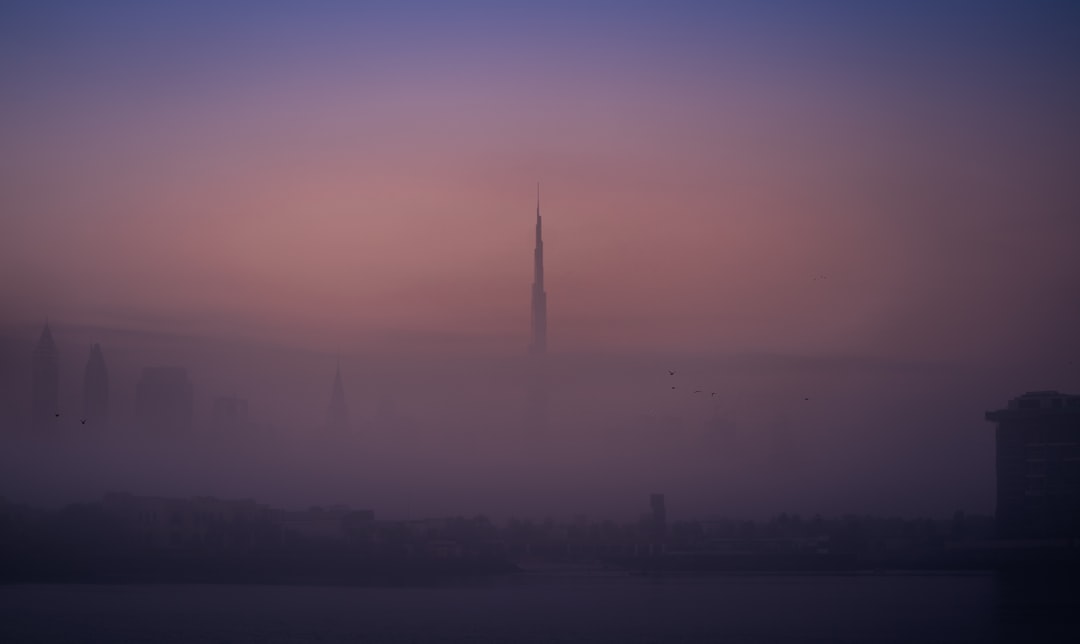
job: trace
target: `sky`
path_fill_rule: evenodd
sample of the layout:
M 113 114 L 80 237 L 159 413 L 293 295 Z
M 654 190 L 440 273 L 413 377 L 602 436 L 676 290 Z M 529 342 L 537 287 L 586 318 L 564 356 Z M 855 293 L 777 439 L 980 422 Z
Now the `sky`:
M 921 3 L 869 8 L 860 3 L 501 3 L 4 3 L 1 59 L 3 295 L 6 317 L 267 338 L 306 345 L 366 346 L 386 333 L 455 334 L 496 351 L 517 350 L 527 327 L 534 183 L 543 183 L 553 351 L 602 346 L 900 355 L 971 360 L 992 352 L 1047 353 L 1059 341 L 1076 349 L 1076 276 L 1078 108 L 1076 14 L 1061 4 Z
M 522 355 L 527 345 L 536 183 L 542 184 L 550 351 L 556 355 L 772 356 L 789 371 L 805 359 L 832 375 L 821 384 L 838 395 L 872 396 L 896 387 L 888 405 L 862 406 L 836 444 L 886 409 L 944 405 L 950 387 L 964 387 L 970 421 L 982 425 L 981 408 L 1028 389 L 1079 387 L 1080 239 L 1080 12 L 1069 3 L 929 2 L 195 2 L 3 2 L 0 15 L 0 326 L 29 342 L 47 318 L 82 360 L 83 344 L 108 337 L 132 387 L 140 361 L 129 347 L 174 360 L 186 353 L 130 337 L 197 337 L 340 355 L 358 370 L 373 353 L 504 358 Z M 934 365 L 953 370 L 945 381 L 857 379 L 845 365 Z M 303 411 L 268 395 L 259 403 L 291 422 L 313 414 L 330 382 L 317 382 Z M 775 375 L 754 380 L 758 397 L 771 388 L 794 392 L 806 382 Z M 249 378 L 219 365 L 195 374 L 223 385 Z M 260 358 L 259 378 L 300 363 Z M 897 482 L 918 455 L 914 441 L 895 465 Z M 984 467 L 960 486 L 975 502 Z M 953 422 L 952 411 L 925 422 L 934 431 Z M 784 427 L 796 412 L 783 412 L 760 423 Z M 359 379 L 378 390 L 373 368 Z M 957 455 L 967 439 L 953 433 Z

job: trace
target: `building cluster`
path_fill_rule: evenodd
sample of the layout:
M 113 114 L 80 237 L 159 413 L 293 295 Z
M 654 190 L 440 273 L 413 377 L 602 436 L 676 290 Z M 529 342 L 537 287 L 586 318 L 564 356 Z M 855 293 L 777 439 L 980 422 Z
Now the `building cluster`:
M 594 521 L 581 517 L 566 521 L 510 519 L 496 523 L 483 516 L 403 520 L 377 520 L 372 511 L 339 506 L 284 511 L 249 500 L 226 500 L 204 497 L 177 499 L 111 493 L 95 504 L 76 505 L 57 512 L 41 512 L 0 502 L 0 552 L 18 543 L 57 543 L 71 551 L 81 551 L 94 542 L 102 550 L 147 556 L 177 556 L 201 558 L 259 556 L 265 561 L 289 561 L 291 557 L 331 557 L 346 563 L 358 557 L 386 561 L 502 561 L 509 567 L 528 569 L 567 566 L 704 570 L 777 569 L 821 569 L 961 565 L 973 559 L 954 546 L 984 542 L 993 534 L 993 518 L 961 515 L 943 521 L 858 517 L 824 518 L 781 515 L 768 521 L 741 521 L 722 519 L 668 521 L 663 494 L 649 497 L 649 510 L 634 522 Z
M 139 427 L 181 434 L 193 427 L 195 418 L 194 387 L 187 369 L 181 366 L 148 366 L 143 368 L 135 389 L 134 418 Z M 33 351 L 31 390 L 31 425 L 35 430 L 48 431 L 60 426 L 61 412 L 59 353 L 50 325 L 45 324 Z M 101 346 L 95 343 L 91 348 L 83 376 L 82 414 L 77 421 L 89 428 L 102 428 L 110 425 L 110 388 L 108 371 Z M 220 395 L 211 399 L 209 427 L 220 430 L 247 428 L 251 422 L 248 400 L 234 396 Z M 335 430 L 345 430 L 351 426 L 340 366 L 334 376 L 325 427 Z
M 275 569 L 292 566 L 324 566 L 330 570 L 362 560 L 393 567 L 408 562 L 454 562 L 467 568 L 484 561 L 484 570 L 543 569 L 554 567 L 601 567 L 617 570 L 751 571 L 756 570 L 980 570 L 1015 567 L 1078 565 L 1076 532 L 1040 533 L 1041 539 L 1002 538 L 999 531 L 1012 529 L 1008 523 L 996 527 L 994 517 L 965 515 L 962 511 L 945 520 L 849 516 L 826 518 L 782 514 L 766 521 L 707 519 L 669 521 L 665 495 L 652 494 L 647 509 L 635 522 L 591 521 L 582 516 L 566 521 L 509 519 L 497 523 L 483 516 L 377 521 L 374 512 L 345 506 L 313 507 L 303 510 L 278 509 L 249 500 L 225 500 L 207 497 L 180 499 L 110 493 L 98 503 L 74 505 L 59 511 L 41 511 L 0 501 L 0 553 L 25 551 L 49 558 L 52 546 L 66 552 L 110 552 L 113 556 L 167 558 L 171 561 L 198 561 L 207 566 L 221 558 L 254 558 Z M 1072 535 L 1062 543 L 1048 536 Z
M 986 412 L 986 419 L 996 424 L 996 514 L 999 539 L 1017 540 L 1080 539 L 1080 396 L 1063 394 L 1055 391 L 1034 391 L 1012 399 L 1004 409 Z M 180 433 L 193 427 L 193 386 L 186 369 L 178 366 L 144 367 L 136 388 L 135 416 L 139 426 Z M 54 427 L 59 417 L 59 364 L 57 347 L 50 327 L 46 324 L 34 349 L 32 371 L 32 418 L 35 429 Z M 101 345 L 92 345 L 83 376 L 82 425 L 107 426 L 110 418 L 110 395 L 108 371 Z M 223 429 L 246 426 L 250 417 L 246 400 L 221 395 L 212 401 L 212 426 Z M 349 427 L 349 414 L 339 365 L 332 384 L 327 427 L 342 429 Z M 666 512 L 662 495 L 651 498 L 651 537 L 647 541 L 653 549 L 662 548 Z M 544 344 L 544 303 L 541 272 L 537 273 L 540 289 L 534 289 L 534 351 L 542 351 Z M 323 514 L 322 522 L 327 525 L 335 519 Z M 539 213 L 537 217 L 538 251 L 542 248 L 539 238 Z M 298 519 L 297 526 L 309 525 Z
M 50 326 L 46 323 L 33 352 L 31 390 L 31 421 L 34 429 L 40 430 L 53 427 L 60 416 L 59 397 L 59 353 Z M 96 425 L 107 425 L 109 418 L 109 399 L 108 374 L 100 345 L 94 344 L 91 348 L 83 378 L 83 423 L 92 422 Z
M 648 511 L 634 524 L 578 521 L 565 524 L 510 521 L 500 527 L 476 518 L 465 531 L 461 519 L 393 522 L 376 522 L 371 512 L 356 512 L 344 507 L 316 508 L 301 512 L 275 510 L 247 501 L 226 502 L 209 499 L 181 501 L 112 495 L 103 504 L 129 518 L 157 544 L 185 543 L 206 538 L 208 527 L 262 522 L 273 527 L 280 538 L 345 540 L 362 538 L 374 543 L 396 543 L 411 551 L 453 555 L 483 550 L 518 557 L 706 557 L 744 555 L 836 555 L 840 553 L 892 553 L 940 550 L 949 542 L 992 544 L 996 547 L 1080 547 L 1080 396 L 1037 390 L 1012 399 L 1004 409 L 986 412 L 986 419 L 996 424 L 997 508 L 995 522 L 959 515 L 950 522 L 852 519 L 830 521 L 783 516 L 770 523 L 707 521 L 669 523 L 665 498 L 661 493 L 650 495 Z M 163 382 L 180 382 L 177 373 L 159 376 Z M 90 364 L 100 360 L 100 351 L 93 352 Z
M 194 388 L 186 368 L 178 366 L 146 366 L 136 384 L 134 417 L 139 426 L 162 431 L 181 432 L 192 429 L 194 419 Z M 49 431 L 61 424 L 59 352 L 50 327 L 47 323 L 41 332 L 32 356 L 31 405 L 31 425 L 36 430 Z M 78 419 L 79 424 L 91 428 L 108 428 L 111 418 L 110 383 L 104 353 L 99 343 L 91 347 L 84 371 L 82 393 L 82 412 Z M 233 396 L 217 396 L 212 401 L 210 413 L 212 427 L 223 429 L 245 428 L 249 421 L 247 401 Z M 65 419 L 64 425 L 71 425 L 70 419 Z
M 136 545 L 167 549 L 208 548 L 233 549 L 287 543 L 308 539 L 319 541 L 344 540 L 373 524 L 374 514 L 367 510 L 353 510 L 346 506 L 316 507 L 301 511 L 275 509 L 250 499 L 224 500 L 211 497 L 197 497 L 186 499 L 138 496 L 126 493 L 110 493 L 105 496 L 100 505 L 106 515 L 116 520 Z
M 752 523 L 736 535 L 731 528 L 704 522 L 669 527 L 663 494 L 650 497 L 650 513 L 632 527 L 609 524 L 558 526 L 513 522 L 500 530 L 482 522 L 465 530 L 460 523 L 418 522 L 378 523 L 367 513 L 341 508 L 314 509 L 303 512 L 275 511 L 250 501 L 221 501 L 213 499 L 172 500 L 113 495 L 105 499 L 104 508 L 121 516 L 151 544 L 171 545 L 237 538 L 228 526 L 259 525 L 278 538 L 350 539 L 362 535 L 373 542 L 408 544 L 410 549 L 429 547 L 443 553 L 465 553 L 480 543 L 507 553 L 560 552 L 589 552 L 595 555 L 646 555 L 767 550 L 819 554 L 836 552 L 840 531 L 817 524 L 792 521 L 785 530 L 762 533 Z M 996 532 L 997 540 L 1080 543 L 1080 396 L 1037 390 L 1010 401 L 1005 409 L 986 412 L 986 419 L 996 424 Z M 194 389 L 186 368 L 173 366 L 144 367 L 136 388 L 135 415 L 140 426 L 176 432 L 188 430 L 193 425 Z M 547 349 L 547 295 L 544 279 L 544 247 L 538 185 L 535 226 L 530 345 L 534 368 L 530 392 L 529 417 L 539 425 L 546 425 L 548 400 L 543 358 Z M 32 369 L 32 425 L 38 429 L 51 428 L 59 417 L 59 363 L 57 347 L 47 323 L 34 349 Z M 109 374 L 101 346 L 93 344 L 84 371 L 81 425 L 104 426 L 110 422 Z M 222 395 L 211 402 L 212 426 L 225 429 L 244 426 L 250 421 L 247 400 Z M 339 364 L 333 381 L 326 424 L 331 429 L 348 429 L 350 418 Z M 887 551 L 900 537 L 895 536 L 876 542 Z M 452 535 L 470 534 L 476 539 L 467 543 Z

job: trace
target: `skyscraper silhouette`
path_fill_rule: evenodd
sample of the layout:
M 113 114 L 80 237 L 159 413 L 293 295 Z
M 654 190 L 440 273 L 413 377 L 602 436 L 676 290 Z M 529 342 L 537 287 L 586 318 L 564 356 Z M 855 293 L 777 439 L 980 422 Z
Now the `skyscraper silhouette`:
M 532 358 L 529 370 L 527 423 L 534 428 L 546 428 L 548 421 L 548 395 L 545 360 L 547 345 L 547 302 L 544 281 L 544 261 L 539 186 L 538 182 L 537 190 L 534 260 L 534 280 L 532 285 L 530 351 Z
M 32 371 L 32 404 L 31 413 L 32 425 L 36 430 L 57 426 L 59 383 L 58 352 L 49 326 L 46 322 L 33 352 Z
M 546 293 L 544 285 L 544 263 L 542 229 L 542 220 L 540 212 L 539 182 L 537 188 L 534 261 L 534 280 L 532 286 L 531 313 L 531 338 L 530 351 L 534 354 L 545 354 L 547 345 L 547 306 Z
M 328 413 L 327 422 L 327 428 L 334 430 L 347 430 L 350 426 L 348 408 L 345 399 L 343 384 L 339 362 L 337 366 Z
M 84 372 L 83 393 L 83 418 L 85 422 L 98 427 L 107 426 L 109 415 L 109 394 L 107 369 L 99 343 L 95 343 L 92 347 Z

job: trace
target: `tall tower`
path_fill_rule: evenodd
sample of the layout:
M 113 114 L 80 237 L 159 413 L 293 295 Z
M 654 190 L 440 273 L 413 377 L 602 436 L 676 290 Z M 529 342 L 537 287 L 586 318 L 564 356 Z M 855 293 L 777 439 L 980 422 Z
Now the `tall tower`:
M 328 411 L 327 428 L 334 430 L 345 430 L 349 428 L 349 415 L 347 406 L 345 401 L 345 397 L 339 361 L 337 368 L 332 390 L 332 394 Z
M 540 212 L 539 182 L 537 190 L 534 261 L 534 279 L 532 287 L 531 312 L 531 339 L 529 347 L 531 358 L 529 367 L 528 400 L 528 408 L 526 414 L 526 423 L 533 429 L 545 429 L 548 424 L 548 406 L 549 406 L 545 355 L 547 347 L 547 302 L 544 284 L 544 264 L 542 230 L 542 220 Z
M 537 183 L 537 192 L 534 261 L 534 279 L 532 287 L 531 314 L 531 337 L 530 352 L 534 354 L 546 354 L 547 338 L 547 303 L 544 285 L 544 273 L 542 229 L 542 220 L 540 212 L 540 206 L 539 183 Z
M 83 419 L 86 423 L 99 427 L 107 426 L 109 414 L 109 402 L 108 375 L 100 344 L 96 343 L 92 347 L 85 369 L 83 387 Z
M 58 352 L 47 322 L 33 351 L 32 370 L 32 424 L 34 429 L 43 429 L 56 426 L 58 410 L 58 390 L 59 386 L 58 365 Z

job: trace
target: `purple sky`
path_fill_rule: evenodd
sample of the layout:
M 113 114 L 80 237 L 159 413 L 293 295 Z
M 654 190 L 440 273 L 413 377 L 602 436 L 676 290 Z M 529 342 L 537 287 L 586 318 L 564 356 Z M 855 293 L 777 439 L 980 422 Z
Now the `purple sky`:
M 3 312 L 10 321 L 52 320 L 229 335 L 253 334 L 291 343 L 357 347 L 384 331 L 481 334 L 504 349 L 516 346 L 527 323 L 532 184 L 544 182 L 553 347 L 570 350 L 597 345 L 886 354 L 971 360 L 999 354 L 1049 356 L 1064 344 L 1076 349 L 1077 236 L 1078 96 L 1071 82 L 1077 51 L 1054 12 L 945 4 L 873 11 L 847 6 L 714 9 L 693 4 L 461 5 L 213 3 L 149 9 L 138 3 L 5 6 L 0 135 L 3 141 Z

